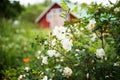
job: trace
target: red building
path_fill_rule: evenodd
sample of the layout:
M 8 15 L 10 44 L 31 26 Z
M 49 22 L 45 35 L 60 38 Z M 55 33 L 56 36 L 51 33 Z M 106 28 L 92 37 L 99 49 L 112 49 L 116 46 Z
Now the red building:
M 61 13 L 64 12 L 65 12 L 62 8 L 58 3 L 54 3 L 46 9 L 42 14 L 40 14 L 36 20 L 36 23 L 38 23 L 38 27 L 41 28 L 54 28 L 56 26 L 60 26 L 64 25 L 64 23 L 65 19 L 61 17 L 60 16 Z M 71 12 L 66 19 L 69 20 L 74 19 L 72 18 L 76 18 Z

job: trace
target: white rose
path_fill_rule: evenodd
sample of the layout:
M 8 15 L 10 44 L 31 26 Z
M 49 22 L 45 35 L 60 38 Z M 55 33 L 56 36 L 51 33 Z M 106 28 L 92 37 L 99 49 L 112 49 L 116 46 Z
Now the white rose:
M 48 50 L 47 53 L 49 57 L 53 57 L 55 55 L 56 51 L 54 50 Z
M 18 80 L 22 80 L 24 77 L 25 76 L 21 75 L 18 77 Z
M 120 8 L 115 8 L 114 10 L 115 12 L 119 12 L 120 10 Z
M 62 26 L 56 26 L 53 30 L 53 34 L 56 35 L 58 34 L 56 33 L 61 33 L 66 32 L 67 28 Z
M 90 20 L 88 25 L 87 26 L 89 30 L 92 30 L 95 26 L 96 21 L 94 20 Z
M 65 50 L 70 51 L 72 49 L 73 43 L 72 45 L 72 40 L 66 38 L 61 41 L 62 45 L 62 46 Z
M 29 67 L 25 67 L 25 71 L 27 72 L 31 69 Z
M 44 64 L 48 64 L 48 57 L 42 57 L 42 63 Z
M 56 35 L 57 39 L 60 40 L 64 39 L 65 38 L 65 34 L 64 33 L 60 33 Z
M 65 34 L 64 34 L 66 31 L 68 29 L 62 26 L 58 27 L 57 25 L 53 30 L 53 35 L 56 36 L 57 39 L 60 40 L 64 39 L 65 38 Z
M 120 66 L 120 62 L 116 62 L 116 64 L 115 62 L 113 66 Z
M 67 77 L 71 76 L 72 74 L 72 69 L 68 68 L 70 67 L 65 67 L 63 71 L 63 75 Z
M 46 76 L 44 76 L 42 80 L 48 80 L 48 77 Z
M 40 54 L 41 52 L 42 51 L 38 50 L 37 53 Z
M 92 36 L 91 40 L 94 41 L 95 41 L 95 40 L 97 37 L 95 33 L 93 33 Z
M 89 78 L 89 73 L 88 74 L 87 72 L 86 77 Z
M 102 57 L 106 55 L 105 54 L 104 49 L 100 48 L 102 49 L 98 49 L 97 48 L 96 53 L 97 58 L 104 58 Z
M 55 57 L 59 57 L 60 55 L 59 51 L 58 53 L 57 51 L 54 55 Z
M 49 57 L 54 57 L 52 56 L 59 57 L 60 56 L 60 52 L 59 54 L 56 50 L 48 50 L 47 53 Z

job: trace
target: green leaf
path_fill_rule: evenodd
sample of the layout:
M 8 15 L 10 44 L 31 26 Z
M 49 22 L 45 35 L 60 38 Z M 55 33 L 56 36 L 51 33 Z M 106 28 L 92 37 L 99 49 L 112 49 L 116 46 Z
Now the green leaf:
M 31 47 L 33 48 L 35 44 L 33 43 L 31 43 Z
M 65 13 L 61 13 L 60 16 L 61 17 L 65 19 L 66 19 L 67 14 Z
M 69 9 L 69 8 L 66 2 L 64 1 L 61 2 L 61 6 L 64 10 L 68 11 Z
M 77 7 L 73 7 L 75 8 L 70 11 L 72 12 L 77 12 L 78 11 L 78 7 L 76 6 Z

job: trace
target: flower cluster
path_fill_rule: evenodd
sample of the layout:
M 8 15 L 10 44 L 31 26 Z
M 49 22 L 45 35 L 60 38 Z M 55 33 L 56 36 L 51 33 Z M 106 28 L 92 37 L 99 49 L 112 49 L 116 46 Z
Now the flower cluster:
M 60 55 L 60 53 L 56 52 L 58 51 L 52 50 L 48 50 L 47 53 L 49 57 L 54 57 L 52 56 L 59 57 Z
M 67 28 L 66 28 L 62 26 L 58 27 L 57 25 L 53 30 L 53 35 L 55 35 L 58 40 L 61 40 L 65 38 L 65 35 Z
M 44 56 L 42 58 L 42 63 L 44 64 L 48 64 L 48 57 Z
M 118 7 L 114 9 L 115 12 L 119 12 L 120 11 L 120 7 Z
M 18 78 L 18 80 L 24 80 L 26 78 L 27 74 L 21 74 Z M 24 68 L 25 72 L 27 72 L 29 75 L 30 68 L 28 67 L 26 67 Z
M 73 44 L 72 43 L 72 38 L 71 40 L 72 34 L 69 32 L 71 32 L 70 29 L 65 28 L 67 27 L 59 26 L 61 27 L 56 26 L 53 30 L 53 36 L 55 36 L 57 40 L 61 40 L 62 48 L 68 51 L 70 51 L 72 48 Z M 55 38 L 52 42 L 53 45 L 55 45 L 55 40 L 56 42 Z
M 84 59 L 85 56 L 84 55 L 86 55 L 86 57 L 91 58 L 89 57 L 88 56 L 88 55 L 86 51 L 88 50 L 92 50 L 93 49 L 92 53 L 93 52 L 95 53 L 96 59 L 103 59 L 104 55 L 105 57 L 105 53 L 104 49 L 100 48 L 100 49 L 91 48 L 89 45 L 94 45 L 93 43 L 97 38 L 96 34 L 92 33 L 90 32 L 92 31 L 88 31 L 92 34 L 88 34 L 86 35 L 83 33 L 85 29 L 84 28 L 74 27 L 72 27 L 76 25 L 74 25 L 72 26 L 66 27 L 62 26 L 58 27 L 58 26 L 54 28 L 52 34 L 50 36 L 50 41 L 46 42 L 45 41 L 45 45 L 49 45 L 46 47 L 48 48 L 44 50 L 46 51 L 39 51 L 40 55 L 39 56 L 41 55 L 41 60 L 40 58 L 43 67 L 47 67 L 47 66 L 49 67 L 45 69 L 45 73 L 46 72 L 52 71 L 53 73 L 50 75 L 52 75 L 51 78 L 52 78 L 57 74 L 54 74 L 55 71 L 57 71 L 61 73 L 61 75 L 67 78 L 68 78 L 74 74 L 72 69 L 75 69 L 72 67 L 76 66 L 80 66 L 79 65 L 78 61 Z M 91 20 L 88 25 L 88 26 L 93 28 L 94 26 L 95 28 L 95 23 L 96 23 L 95 21 Z M 68 67 L 64 67 L 66 66 L 70 66 L 70 64 L 68 63 L 63 63 L 65 62 L 69 62 L 69 61 L 71 62 L 70 58 L 71 59 L 74 58 L 73 62 L 72 60 L 72 64 L 74 66 Z M 45 74 L 44 73 L 43 80 L 47 80 L 50 78 Z M 89 72 L 87 74 L 85 73 L 87 78 L 89 78 Z M 91 60 L 91 63 L 95 62 L 93 61 L 95 60 Z M 51 67 L 52 64 L 52 68 L 48 68 L 50 67 L 49 66 Z M 94 55 L 95 54 L 90 54 L 90 55 Z M 89 30 L 88 28 L 87 30 Z M 85 64 L 87 64 L 86 62 Z M 87 38 L 89 39 L 86 39 Z M 87 43 L 88 41 L 88 44 Z
M 65 67 L 63 71 L 63 75 L 67 77 L 71 76 L 72 74 L 73 73 L 71 68 L 67 67 Z
M 29 72 L 30 68 L 29 67 L 25 67 L 25 71 L 28 72 Z
M 20 75 L 18 78 L 18 80 L 23 80 L 25 76 L 26 75 Z
M 88 25 L 87 26 L 88 29 L 91 30 L 95 27 L 95 25 L 96 21 L 94 20 L 90 20 Z
M 100 48 L 102 49 L 98 49 L 97 48 L 96 53 L 97 58 L 103 58 L 105 55 L 104 49 Z
M 42 80 L 48 80 L 48 77 L 46 76 L 44 76 Z
M 73 43 L 72 45 L 72 40 L 66 38 L 61 41 L 62 45 L 62 46 L 65 50 L 70 51 L 72 49 Z

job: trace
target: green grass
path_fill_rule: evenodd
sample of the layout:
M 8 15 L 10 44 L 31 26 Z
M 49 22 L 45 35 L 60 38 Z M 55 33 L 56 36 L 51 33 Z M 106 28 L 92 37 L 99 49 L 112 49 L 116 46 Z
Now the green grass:
M 21 73 L 19 72 L 13 75 L 11 72 L 11 71 L 16 72 L 20 70 L 18 69 L 27 65 L 28 66 L 32 65 L 32 61 L 35 61 L 35 57 L 34 56 L 37 51 L 40 50 L 41 45 L 36 46 L 36 41 L 35 39 L 38 34 L 39 37 L 41 41 L 42 39 L 42 41 L 46 39 L 50 32 L 50 30 L 48 29 L 38 29 L 37 25 L 38 24 L 34 23 L 35 19 L 39 16 L 39 14 L 43 12 L 43 10 L 47 7 L 40 4 L 37 5 L 33 5 L 26 7 L 26 10 L 22 12 L 22 13 L 18 18 L 19 23 L 18 25 L 14 25 L 12 20 L 0 19 L 0 51 L 0 80 L 2 80 L 2 77 L 5 77 L 9 79 L 7 80 L 17 80 L 11 77 L 16 77 L 17 79 L 18 75 L 16 75 Z M 23 61 L 24 58 L 30 58 L 30 63 L 26 64 Z M 33 45 L 34 43 L 34 47 Z
M 50 31 L 49 29 L 38 29 L 36 24 L 34 24 L 30 22 L 20 21 L 20 24 L 18 25 L 14 25 L 8 21 L 6 20 L 1 20 L 2 24 L 0 26 L 0 54 L 1 54 L 0 59 L 0 75 L 3 75 L 4 76 L 8 73 L 5 73 L 5 72 L 7 69 L 9 73 L 9 70 L 13 68 L 14 69 L 18 69 L 20 67 L 25 65 L 23 61 L 23 59 L 28 57 L 29 58 L 32 60 L 30 61 L 34 60 L 33 54 L 34 56 L 38 49 L 39 50 L 40 50 L 40 46 L 33 46 L 32 48 L 32 43 L 36 43 L 35 38 L 37 34 L 41 40 L 42 40 L 46 39 Z M 8 77 L 7 75 L 6 77 Z M 4 72 L 4 75 L 3 74 Z

